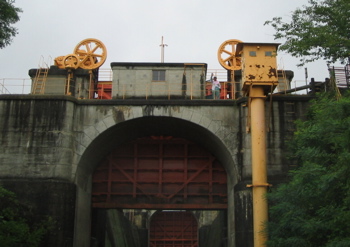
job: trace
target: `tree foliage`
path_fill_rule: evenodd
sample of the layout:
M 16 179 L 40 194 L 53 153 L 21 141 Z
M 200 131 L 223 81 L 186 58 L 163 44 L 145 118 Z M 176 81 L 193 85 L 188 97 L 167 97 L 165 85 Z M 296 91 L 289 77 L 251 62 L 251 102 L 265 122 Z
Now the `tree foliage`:
M 280 50 L 283 50 L 300 59 L 299 67 L 308 62 L 311 62 L 319 59 L 323 59 L 329 62 L 334 62 L 338 61 L 343 62 L 350 56 L 350 0 L 308 0 L 309 5 L 305 5 L 292 12 L 291 18 L 290 22 L 284 22 L 281 17 L 275 17 L 271 20 L 265 22 L 265 25 L 271 25 L 275 30 L 274 38 L 286 41 L 280 46 Z
M 1 246 L 12 247 L 38 247 L 43 237 L 50 228 L 51 223 L 50 220 L 46 220 L 39 223 L 35 224 L 34 216 L 29 207 L 20 203 L 13 192 L 7 190 L 0 186 L 0 240 Z
M 18 35 L 17 29 L 12 25 L 14 24 L 20 20 L 19 13 L 23 12 L 22 11 L 21 9 L 14 6 L 15 1 L 13 0 L 1 0 L 0 3 L 0 49 L 2 49 L 8 45 L 12 42 L 12 37 L 15 37 L 17 33 Z
M 288 247 L 293 246 L 304 247 L 335 247 L 350 246 L 350 166 L 350 97 L 343 97 L 338 101 L 326 95 L 316 100 L 311 107 L 307 121 L 297 123 L 297 130 L 291 147 L 301 166 L 290 173 L 290 181 L 280 186 L 268 195 L 271 205 L 270 210 L 270 221 L 267 226 L 269 236 L 268 247 Z

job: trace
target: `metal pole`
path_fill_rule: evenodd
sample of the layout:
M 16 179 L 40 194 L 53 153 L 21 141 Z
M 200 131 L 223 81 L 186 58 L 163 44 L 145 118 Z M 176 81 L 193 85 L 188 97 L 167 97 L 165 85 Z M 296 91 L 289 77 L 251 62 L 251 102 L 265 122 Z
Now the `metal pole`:
M 161 46 L 160 44 L 161 48 L 161 63 L 164 63 L 164 47 L 167 46 L 167 45 L 163 43 L 163 37 L 162 35 L 161 42 Z
M 305 66 L 305 85 L 307 85 L 308 75 L 308 70 Z M 308 89 L 306 91 L 308 94 Z
M 254 237 L 254 247 L 264 247 L 267 239 L 267 236 L 265 232 L 265 224 L 268 220 L 268 205 L 266 197 L 267 189 L 268 185 L 267 180 L 267 169 L 266 162 L 267 158 L 266 151 L 266 139 L 265 116 L 265 97 L 263 87 L 257 86 L 252 88 L 250 92 L 251 102 L 251 124 L 252 170 L 252 180 L 253 202 L 253 215 Z
M 230 77 L 231 84 L 231 99 L 236 99 L 235 95 L 236 91 L 235 75 L 235 71 L 233 70 L 230 71 L 231 75 L 230 74 L 231 78 Z

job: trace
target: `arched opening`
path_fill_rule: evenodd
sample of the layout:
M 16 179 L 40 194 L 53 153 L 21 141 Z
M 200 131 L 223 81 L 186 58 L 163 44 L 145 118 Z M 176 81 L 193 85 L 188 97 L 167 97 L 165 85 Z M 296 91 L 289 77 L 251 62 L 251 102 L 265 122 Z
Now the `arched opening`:
M 234 246 L 234 242 L 230 240 L 234 234 L 234 203 L 232 191 L 238 177 L 237 167 L 229 150 L 218 137 L 207 129 L 197 124 L 184 120 L 168 117 L 144 117 L 119 123 L 113 127 L 108 129 L 99 135 L 84 152 L 78 165 L 76 178 L 77 188 L 77 198 L 76 231 L 76 244 L 88 235 L 93 237 L 94 229 L 99 229 L 99 236 L 105 237 L 107 229 L 99 226 L 104 225 L 108 219 L 118 219 L 125 214 L 125 209 L 136 210 L 128 215 L 133 215 L 139 211 L 142 216 L 142 220 L 131 217 L 128 224 L 134 221 L 142 221 L 139 225 L 144 225 L 149 228 L 148 222 L 143 222 L 148 220 L 152 210 L 167 210 L 177 206 L 182 210 L 201 211 L 205 214 L 211 210 L 217 210 L 223 217 L 221 221 L 225 221 L 225 230 L 229 245 Z M 131 169 L 120 166 L 113 168 L 115 162 L 109 162 L 122 148 L 126 149 L 120 154 L 127 154 L 126 150 L 136 152 L 132 156 L 126 157 L 121 156 L 116 159 L 128 159 L 127 163 L 134 166 L 134 162 L 142 167 L 148 167 L 149 162 L 158 160 L 151 165 L 162 164 L 159 168 L 153 170 Z M 162 145 L 146 142 L 165 142 L 171 140 L 164 140 L 171 136 L 174 140 L 168 151 L 169 157 L 164 154 L 162 158 L 144 157 L 142 153 L 135 151 L 135 144 L 137 150 L 160 150 Z M 169 180 L 161 183 L 155 180 L 160 170 L 165 171 Z M 188 170 L 182 168 L 182 173 L 171 167 L 176 163 L 187 164 Z M 120 173 L 113 177 L 106 177 L 108 173 L 103 174 L 102 169 L 110 169 Z M 200 166 L 203 160 L 212 160 L 212 165 Z M 183 176 L 176 183 L 172 183 L 172 178 L 178 178 L 179 173 Z M 110 193 L 114 185 L 119 183 L 117 191 Z M 200 225 L 208 228 L 208 222 L 213 222 L 215 218 Z M 205 155 L 194 157 L 196 152 L 200 153 L 204 150 Z M 95 182 L 100 183 L 101 190 L 95 188 Z M 143 231 L 140 235 L 149 237 L 149 234 Z M 173 152 L 180 152 L 183 154 L 169 155 Z M 220 172 L 209 175 L 215 169 Z M 191 166 L 198 167 L 191 172 Z M 193 148 L 183 148 L 187 145 Z M 220 169 L 215 168 L 219 163 Z M 154 196 L 150 197 L 150 190 Z M 149 140 L 152 136 L 157 138 Z M 141 179 L 146 176 L 146 181 Z M 172 168 L 167 170 L 166 166 Z M 93 206 L 91 211 L 91 201 Z M 149 190 L 145 191 L 146 186 Z

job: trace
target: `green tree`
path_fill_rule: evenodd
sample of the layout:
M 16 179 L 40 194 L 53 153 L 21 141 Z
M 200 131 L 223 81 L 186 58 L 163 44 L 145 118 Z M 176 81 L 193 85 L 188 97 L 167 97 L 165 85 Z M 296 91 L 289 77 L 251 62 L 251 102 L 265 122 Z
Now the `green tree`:
M 34 216 L 29 207 L 20 203 L 13 192 L 7 190 L 0 186 L 0 240 L 1 246 L 12 247 L 38 247 L 43 237 L 47 232 L 51 225 L 50 220 L 46 220 L 39 223 L 40 224 L 35 224 Z
M 13 27 L 13 23 L 14 24 L 20 20 L 19 13 L 23 12 L 22 11 L 21 9 L 14 6 L 15 1 L 13 0 L 1 0 L 0 3 L 0 49 L 2 49 L 8 45 L 12 43 L 12 37 L 15 37 L 18 33 L 17 28 Z
M 350 0 L 308 0 L 309 5 L 305 5 L 292 12 L 291 19 L 287 22 L 283 21 L 281 17 L 275 17 L 271 20 L 265 22 L 265 25 L 271 25 L 275 30 L 274 38 L 285 41 L 280 47 L 280 49 L 289 53 L 293 56 L 299 58 L 300 62 L 299 66 L 319 59 L 323 59 L 329 62 L 334 62 L 338 61 L 343 62 L 350 56 Z
M 270 220 L 267 224 L 269 235 L 268 247 L 288 247 L 293 246 L 304 247 L 341 247 L 350 246 L 350 164 L 350 97 L 344 97 L 337 101 L 327 94 L 314 101 L 311 107 L 307 121 L 299 121 L 291 147 L 295 156 L 299 161 L 300 167 L 290 173 L 290 181 L 279 186 L 268 195 L 270 203 Z

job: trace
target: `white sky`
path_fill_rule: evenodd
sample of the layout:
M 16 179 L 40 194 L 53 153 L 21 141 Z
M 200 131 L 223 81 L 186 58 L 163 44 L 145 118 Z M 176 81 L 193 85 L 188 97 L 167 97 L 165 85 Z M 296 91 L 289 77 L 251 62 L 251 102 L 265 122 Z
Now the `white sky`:
M 165 62 L 194 63 L 208 63 L 208 69 L 222 69 L 217 59 L 217 50 L 224 41 L 231 39 L 238 39 L 244 42 L 282 42 L 273 38 L 274 31 L 272 27 L 263 25 L 266 20 L 270 20 L 277 15 L 287 19 L 293 10 L 307 3 L 307 0 L 214 0 L 88 0 L 16 0 L 15 5 L 23 10 L 20 21 L 16 24 L 19 34 L 13 39 L 13 43 L 0 51 L 0 78 L 29 78 L 28 73 L 29 69 L 38 67 L 41 56 L 47 61 L 52 57 L 52 64 L 55 57 L 69 55 L 79 42 L 87 38 L 95 38 L 101 40 L 107 48 L 108 53 L 107 60 L 101 68 L 110 68 L 110 62 L 161 62 L 161 37 L 164 36 L 164 43 L 168 45 L 165 49 Z M 286 70 L 293 70 L 295 74 L 294 79 L 305 82 L 304 68 L 296 68 L 298 60 L 287 54 L 279 53 L 278 60 L 282 67 Z M 327 67 L 324 61 L 308 64 L 309 78 L 314 77 L 319 82 L 328 76 Z

